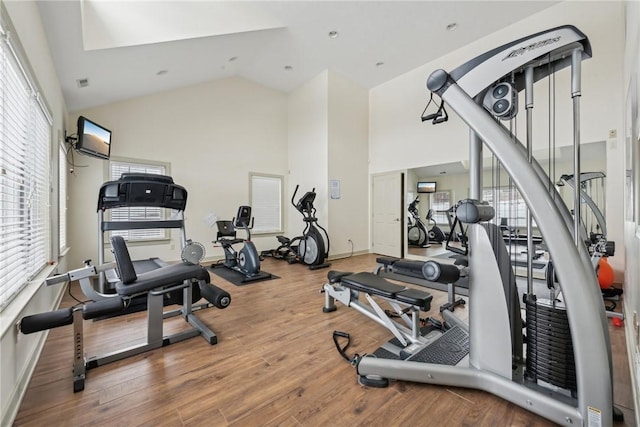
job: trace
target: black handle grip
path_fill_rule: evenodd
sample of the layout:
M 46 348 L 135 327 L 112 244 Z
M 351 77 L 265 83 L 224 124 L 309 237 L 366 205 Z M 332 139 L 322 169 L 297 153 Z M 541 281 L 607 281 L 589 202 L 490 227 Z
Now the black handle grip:
M 337 336 L 345 338 L 350 338 L 350 337 L 349 333 L 344 332 L 335 330 L 333 333 L 334 336 Z

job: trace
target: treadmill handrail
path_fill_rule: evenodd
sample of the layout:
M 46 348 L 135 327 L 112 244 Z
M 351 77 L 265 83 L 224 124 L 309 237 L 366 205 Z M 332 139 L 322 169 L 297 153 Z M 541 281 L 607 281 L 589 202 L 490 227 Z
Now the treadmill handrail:
M 131 175 L 123 174 L 120 179 L 103 183 L 99 191 L 97 210 L 102 211 L 109 209 L 128 207 L 157 207 L 185 211 L 187 198 L 187 192 L 185 188 L 174 183 L 170 177 L 150 174 L 139 174 Z

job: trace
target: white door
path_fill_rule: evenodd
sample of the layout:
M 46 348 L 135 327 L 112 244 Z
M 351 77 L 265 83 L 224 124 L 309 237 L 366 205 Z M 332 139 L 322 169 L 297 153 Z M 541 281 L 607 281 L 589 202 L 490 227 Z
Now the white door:
M 402 196 L 403 192 L 403 176 L 402 172 L 393 172 L 393 173 L 374 175 L 372 181 L 372 210 L 373 214 L 372 241 L 372 251 L 377 254 L 401 258 L 403 256 L 402 252 L 403 228 L 402 214 L 403 204 Z

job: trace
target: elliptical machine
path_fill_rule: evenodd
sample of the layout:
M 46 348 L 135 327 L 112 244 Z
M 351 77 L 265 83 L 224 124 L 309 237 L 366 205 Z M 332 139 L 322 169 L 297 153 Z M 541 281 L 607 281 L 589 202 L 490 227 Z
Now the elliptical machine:
M 410 215 L 408 223 L 407 236 L 409 246 L 428 247 L 429 238 L 428 235 L 427 227 L 419 216 L 418 205 L 420 203 L 419 196 L 416 196 L 414 200 L 409 204 L 408 211 Z
M 316 210 L 313 204 L 316 196 L 315 188 L 303 195 L 297 203 L 294 203 L 295 196 L 300 185 L 296 185 L 291 201 L 294 206 L 303 216 L 303 221 L 307 224 L 303 232 L 302 236 L 293 238 L 299 240 L 298 247 L 298 256 L 301 262 L 308 266 L 311 270 L 329 267 L 330 263 L 324 263 L 328 255 L 330 243 L 327 231 L 317 223 Z M 322 230 L 324 236 L 318 231 Z M 324 243 L 326 237 L 326 248 Z
M 316 210 L 313 205 L 316 195 L 314 187 L 310 192 L 306 192 L 296 203 L 295 198 L 300 185 L 297 185 L 291 199 L 291 203 L 303 216 L 303 221 L 307 224 L 302 235 L 290 239 L 284 236 L 276 236 L 280 244 L 278 248 L 262 252 L 261 256 L 270 256 L 277 259 L 285 260 L 290 264 L 301 262 L 306 265 L 312 270 L 329 267 L 330 263 L 325 262 L 329 252 L 330 243 L 327 231 L 317 223 Z
M 428 238 L 428 241 L 432 241 L 437 243 L 441 243 L 447 239 L 445 233 L 437 226 L 437 222 L 433 218 L 434 213 L 433 209 L 429 209 L 426 218 L 428 222 L 433 223 L 427 234 Z
M 237 271 L 249 279 L 259 275 L 260 273 L 260 257 L 254 244 L 251 240 L 251 235 L 250 231 L 253 226 L 253 220 L 250 206 L 240 206 L 236 217 L 230 221 L 223 220 L 215 222 L 218 228 L 217 236 L 214 243 L 219 243 L 222 247 L 224 251 L 225 257 L 223 265 L 228 268 Z M 247 239 L 237 238 L 236 229 L 245 229 Z M 239 243 L 244 243 L 243 247 L 238 251 L 232 246 Z M 218 266 L 215 263 L 212 267 Z

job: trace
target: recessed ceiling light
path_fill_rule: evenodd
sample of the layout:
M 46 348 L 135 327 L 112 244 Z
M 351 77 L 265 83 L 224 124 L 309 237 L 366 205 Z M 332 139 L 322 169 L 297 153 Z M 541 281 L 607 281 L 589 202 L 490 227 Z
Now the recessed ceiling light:
M 284 68 L 284 70 L 289 71 L 293 70 L 293 67 L 290 65 L 285 65 Z
M 338 37 L 339 35 L 340 34 L 336 31 L 330 31 L 328 34 L 329 37 L 334 39 Z
M 384 62 L 380 61 L 375 64 L 377 68 L 378 67 L 381 67 L 385 65 Z
M 457 29 L 457 23 L 453 22 L 446 26 L 446 29 L 449 31 L 455 31 L 453 30 Z
M 239 58 L 237 56 L 233 56 L 229 58 L 228 61 L 231 62 L 235 61 Z
M 160 76 L 164 75 L 168 73 L 168 70 L 164 69 L 163 70 L 159 70 L 157 73 L 156 71 L 156 75 Z

